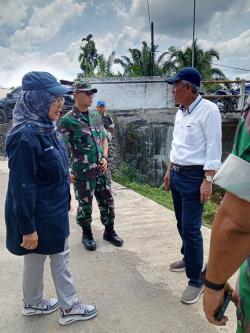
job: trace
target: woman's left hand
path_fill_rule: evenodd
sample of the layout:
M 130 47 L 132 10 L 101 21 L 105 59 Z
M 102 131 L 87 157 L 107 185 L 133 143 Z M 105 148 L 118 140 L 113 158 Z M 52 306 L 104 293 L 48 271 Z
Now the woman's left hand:
M 23 240 L 21 244 L 22 247 L 28 250 L 32 250 L 37 248 L 38 244 L 38 236 L 36 231 L 31 234 L 23 235 Z
M 107 169 L 107 160 L 104 158 L 103 158 L 100 160 L 99 167 L 102 172 L 105 172 Z
M 75 183 L 75 178 L 74 174 L 71 173 L 69 174 L 70 178 L 70 183 Z

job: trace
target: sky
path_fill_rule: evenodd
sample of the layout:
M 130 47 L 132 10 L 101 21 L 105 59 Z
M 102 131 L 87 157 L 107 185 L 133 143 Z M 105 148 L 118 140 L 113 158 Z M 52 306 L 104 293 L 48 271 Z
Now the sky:
M 73 80 L 80 71 L 78 59 L 80 51 L 81 39 L 91 33 L 94 37 L 98 52 L 104 54 L 107 58 L 113 50 L 117 57 L 128 55 L 128 48 L 141 48 L 141 42 L 144 40 L 150 44 L 150 31 L 147 0 L 0 0 L 0 86 L 7 87 L 20 85 L 22 76 L 32 70 L 49 71 L 59 79 Z M 199 46 L 205 49 L 214 48 L 219 52 L 220 60 L 214 60 L 214 66 L 222 70 L 229 79 L 241 78 L 250 79 L 250 19 L 250 0 L 196 0 L 196 14 L 195 37 Z M 148 0 L 150 11 L 150 20 L 154 22 L 155 38 L 155 44 L 159 45 L 157 56 L 173 45 L 180 48 L 184 48 L 191 45 L 193 30 L 193 6 L 194 0 Z M 114 71 L 120 68 L 114 67 Z

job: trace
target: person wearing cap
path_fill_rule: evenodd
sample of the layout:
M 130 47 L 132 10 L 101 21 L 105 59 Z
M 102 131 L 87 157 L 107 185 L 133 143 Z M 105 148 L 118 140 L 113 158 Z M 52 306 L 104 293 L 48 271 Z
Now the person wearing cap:
M 188 284 L 182 294 L 181 299 L 182 303 L 191 304 L 197 302 L 204 289 L 201 276 L 203 264 L 203 241 L 201 232 L 203 205 L 212 196 L 212 182 L 214 174 L 221 164 L 221 157 L 222 149 L 221 139 L 222 135 L 221 130 L 221 117 L 217 105 L 201 97 L 199 91 L 201 77 L 199 71 L 192 67 L 184 67 L 174 76 L 166 79 L 167 83 L 173 85 L 173 95 L 176 104 L 180 105 L 176 115 L 173 133 L 173 139 L 170 154 L 170 162 L 164 180 L 165 189 L 170 189 L 172 194 L 175 213 L 177 221 L 177 228 L 181 238 L 182 244 L 181 250 L 182 258 L 179 260 L 170 264 L 170 270 L 175 272 L 186 271 L 186 275 L 188 279 Z
M 75 103 L 74 108 L 60 119 L 59 129 L 63 136 L 65 142 L 68 147 L 71 167 L 71 171 L 74 177 L 74 185 L 75 195 L 78 202 L 78 207 L 76 219 L 78 224 L 82 229 L 82 242 L 87 250 L 92 251 L 96 249 L 96 243 L 93 237 L 91 226 L 92 218 L 92 201 L 95 194 L 100 211 L 101 222 L 105 227 L 103 238 L 107 241 L 116 246 L 122 246 L 123 241 L 117 234 L 114 229 L 114 222 L 115 216 L 114 205 L 114 201 L 111 190 L 110 180 L 106 173 L 107 169 L 108 145 L 107 135 L 100 116 L 97 112 L 90 111 L 89 108 L 93 101 L 93 94 L 98 91 L 87 82 L 82 80 L 77 80 L 73 85 L 73 91 Z
M 70 92 L 69 88 L 61 85 L 51 73 L 34 71 L 26 74 L 22 80 L 22 90 L 19 96 L 13 112 L 13 126 L 7 134 L 6 143 L 6 150 L 10 172 L 5 206 L 6 238 L 6 245 L 8 250 L 15 255 L 24 256 L 23 277 L 23 305 L 22 312 L 25 316 L 49 314 L 61 308 L 59 320 L 60 325 L 66 325 L 78 320 L 87 320 L 96 316 L 96 307 L 92 305 L 81 304 L 78 299 L 73 278 L 69 268 L 69 223 L 68 212 L 70 196 L 69 175 L 67 153 L 61 135 L 56 128 L 56 123 L 62 110 L 64 99 L 63 95 Z M 47 256 L 49 256 L 52 276 L 58 298 L 46 298 L 43 294 L 43 276 L 44 264 Z
M 108 134 L 108 139 L 110 142 L 115 131 L 115 126 L 113 120 L 111 116 L 107 114 L 106 109 L 106 102 L 103 100 L 98 100 L 96 106 L 99 113 L 101 117 L 105 128 Z

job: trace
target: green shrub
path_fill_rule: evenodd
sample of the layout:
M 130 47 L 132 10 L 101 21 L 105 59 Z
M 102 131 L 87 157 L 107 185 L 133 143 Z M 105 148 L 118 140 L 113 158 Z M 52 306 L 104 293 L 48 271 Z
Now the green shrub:
M 167 208 L 173 210 L 173 203 L 171 193 L 164 191 L 163 186 L 157 187 L 151 186 L 147 184 L 139 181 L 142 178 L 133 164 L 129 165 L 127 163 L 123 163 L 115 172 L 112 177 L 114 181 L 146 197 Z M 203 224 L 206 226 L 211 227 L 216 211 L 218 207 L 218 203 L 217 198 L 213 202 L 213 197 L 212 200 L 207 202 L 205 205 L 203 215 Z
M 122 163 L 117 170 L 116 169 L 112 177 L 116 182 L 121 183 L 121 184 L 126 186 L 125 184 L 135 181 L 138 181 L 139 177 L 137 170 L 134 164 L 132 164 Z

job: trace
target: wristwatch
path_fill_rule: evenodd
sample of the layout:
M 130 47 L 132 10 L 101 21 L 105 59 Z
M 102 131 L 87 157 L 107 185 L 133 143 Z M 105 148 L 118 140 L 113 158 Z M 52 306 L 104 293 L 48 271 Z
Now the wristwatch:
M 207 182 L 211 183 L 213 181 L 213 177 L 210 175 L 205 175 L 204 178 Z

